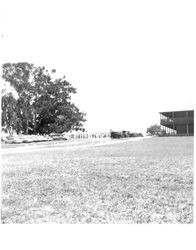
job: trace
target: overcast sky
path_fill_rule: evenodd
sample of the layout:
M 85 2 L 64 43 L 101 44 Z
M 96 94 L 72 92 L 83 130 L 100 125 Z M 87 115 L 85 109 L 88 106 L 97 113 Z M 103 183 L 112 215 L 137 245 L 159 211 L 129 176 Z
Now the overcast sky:
M 155 123 L 159 123 L 159 111 L 165 111 L 187 109 L 193 109 L 195 101 L 194 87 L 196 78 L 195 74 L 196 64 L 196 28 L 195 1 L 180 1 L 166 0 L 162 1 L 100 0 L 40 1 L 23 1 L 11 1 L 7 0 L 2 2 L 0 10 L 1 18 L 0 22 L 1 34 L 1 63 L 10 62 L 29 62 L 39 66 L 45 66 L 51 69 L 55 68 L 58 74 L 65 75 L 67 80 L 77 88 L 78 92 L 73 101 L 87 114 L 87 121 L 85 125 L 87 130 L 106 131 L 110 129 L 116 130 L 145 131 L 148 126 Z

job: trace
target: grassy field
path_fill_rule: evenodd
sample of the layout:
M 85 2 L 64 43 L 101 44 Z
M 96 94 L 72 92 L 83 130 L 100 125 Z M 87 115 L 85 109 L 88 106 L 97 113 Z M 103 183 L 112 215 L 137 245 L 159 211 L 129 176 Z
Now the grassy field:
M 2 202 L 1 223 L 8 223 L 193 223 L 193 137 L 174 137 L 160 138 L 152 138 L 113 144 L 94 146 L 87 143 L 80 147 L 68 143 L 63 146 L 46 147 L 14 153 L 14 149 L 2 149 Z

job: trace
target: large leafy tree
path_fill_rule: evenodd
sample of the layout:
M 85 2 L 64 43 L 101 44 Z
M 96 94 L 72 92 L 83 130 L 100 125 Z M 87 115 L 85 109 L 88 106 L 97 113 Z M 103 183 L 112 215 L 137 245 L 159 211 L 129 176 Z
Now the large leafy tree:
M 13 102 L 16 112 L 17 120 L 19 121 L 17 128 L 13 128 L 18 131 L 20 130 L 24 133 L 40 133 L 61 132 L 68 131 L 71 129 L 81 129 L 84 121 L 85 121 L 85 114 L 78 109 L 71 101 L 71 94 L 75 94 L 76 90 L 70 83 L 65 80 L 65 76 L 54 80 L 50 72 L 43 67 L 36 67 L 32 64 L 26 63 L 19 63 L 15 64 L 4 64 L 2 77 L 18 92 L 18 99 Z M 7 108 L 6 103 L 2 108 L 2 115 L 5 114 Z
M 31 88 L 31 82 L 30 80 L 32 71 L 34 66 L 31 64 L 24 62 L 26 63 L 12 63 L 14 64 L 9 63 L 3 64 L 2 69 L 3 69 L 2 74 L 3 79 L 7 82 L 9 82 L 10 86 L 14 88 L 18 95 L 18 98 L 14 105 L 18 106 L 14 109 L 17 109 L 17 117 L 20 121 L 20 129 L 18 126 L 16 130 L 19 130 L 27 134 L 29 130 L 29 124 L 31 121 L 32 112 L 31 111 L 31 101 L 32 95 L 30 90 Z M 3 112 L 4 112 L 6 107 L 6 105 L 2 111 Z
M 15 130 L 18 132 L 20 132 L 21 127 L 20 120 L 17 113 L 18 112 L 17 107 L 17 102 L 12 93 L 6 93 L 6 94 L 2 96 L 2 104 L 1 102 L 3 113 L 2 111 L 1 123 L 2 127 L 6 132 L 11 133 L 12 133 L 13 130 Z
M 162 130 L 160 125 L 154 124 L 155 125 L 150 125 L 152 126 L 148 127 L 146 133 L 150 134 L 151 135 L 159 135 L 163 133 L 163 130 Z

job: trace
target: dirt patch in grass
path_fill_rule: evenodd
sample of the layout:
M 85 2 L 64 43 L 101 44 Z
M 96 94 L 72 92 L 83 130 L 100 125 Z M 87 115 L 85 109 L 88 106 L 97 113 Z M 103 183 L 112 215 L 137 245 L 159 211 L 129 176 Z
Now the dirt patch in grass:
M 152 138 L 148 140 L 132 141 L 125 143 L 101 146 L 97 147 L 66 148 L 54 151 L 50 148 L 46 150 L 3 155 L 2 188 L 2 210 L 1 217 L 2 223 L 193 223 L 193 137 L 176 137 L 174 138 Z

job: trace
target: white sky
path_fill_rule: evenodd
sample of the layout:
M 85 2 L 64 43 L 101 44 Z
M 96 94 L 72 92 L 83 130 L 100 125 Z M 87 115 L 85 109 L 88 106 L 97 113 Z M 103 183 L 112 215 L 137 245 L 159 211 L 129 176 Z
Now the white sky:
M 87 114 L 87 121 L 84 127 L 88 130 L 106 131 L 112 129 L 138 131 L 145 131 L 148 126 L 159 122 L 159 111 L 194 109 L 195 97 L 194 87 L 196 80 L 196 14 L 195 1 L 186 0 L 182 1 L 167 0 L 161 1 L 102 0 L 96 1 L 91 0 L 49 1 L 34 0 L 30 1 L 7 1 L 1 1 L 0 13 L 1 43 L 1 63 L 12 62 L 31 62 L 38 66 L 45 66 L 51 69 L 55 68 L 59 74 L 64 74 L 67 80 L 77 88 L 78 92 L 73 101 Z

